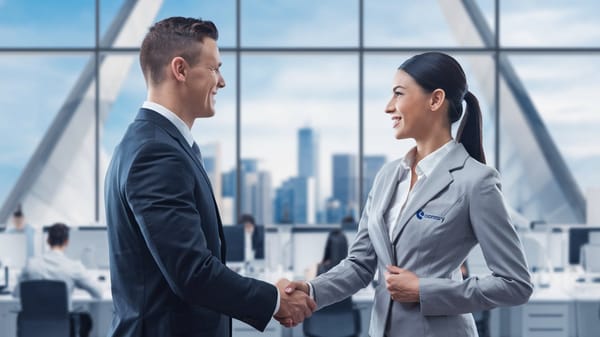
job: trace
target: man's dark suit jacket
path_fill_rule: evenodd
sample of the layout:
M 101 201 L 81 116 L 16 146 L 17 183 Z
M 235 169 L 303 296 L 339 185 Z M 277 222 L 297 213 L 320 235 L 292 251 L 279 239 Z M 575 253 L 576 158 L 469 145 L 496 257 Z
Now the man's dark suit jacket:
M 115 150 L 105 181 L 105 200 L 110 252 L 110 264 L 114 313 L 111 336 L 146 337 L 203 336 L 222 337 L 231 335 L 231 316 L 263 331 L 270 320 L 276 305 L 277 291 L 274 286 L 261 281 L 242 277 L 225 266 L 225 245 L 220 218 L 208 178 L 198 158 L 173 124 L 155 111 L 142 108 Z

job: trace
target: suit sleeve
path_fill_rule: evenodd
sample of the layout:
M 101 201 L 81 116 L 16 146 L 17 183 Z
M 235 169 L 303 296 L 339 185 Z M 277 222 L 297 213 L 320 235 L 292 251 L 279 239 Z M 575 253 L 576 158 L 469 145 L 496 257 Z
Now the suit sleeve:
M 492 271 L 491 275 L 482 278 L 472 277 L 463 281 L 457 281 L 446 279 L 420 278 L 420 300 L 421 310 L 424 315 L 451 315 L 485 310 L 500 306 L 520 305 L 527 302 L 533 290 L 528 269 L 521 244 L 517 234 L 511 223 L 500 189 L 500 181 L 496 170 L 490 170 L 488 175 L 480 182 L 474 185 L 470 198 L 469 213 L 472 229 L 480 245 L 488 267 Z
M 277 290 L 273 285 L 253 279 L 242 277 L 225 266 L 208 248 L 203 226 L 218 226 L 218 224 L 204 224 L 198 211 L 194 192 L 196 182 L 193 169 L 184 153 L 165 144 L 150 143 L 142 148 L 131 166 L 126 184 L 126 197 L 144 238 L 146 244 L 167 283 L 175 294 L 185 301 L 239 319 L 262 331 L 270 320 L 277 303 Z M 201 191 L 209 195 L 211 191 Z
M 371 203 L 371 193 L 370 193 L 359 223 L 359 228 L 356 236 L 349 250 L 348 256 L 332 269 L 309 282 L 318 309 L 340 301 L 352 295 L 362 288 L 366 287 L 373 278 L 377 264 L 377 256 L 374 250 L 373 245 L 369 236 L 368 227 L 369 210 Z

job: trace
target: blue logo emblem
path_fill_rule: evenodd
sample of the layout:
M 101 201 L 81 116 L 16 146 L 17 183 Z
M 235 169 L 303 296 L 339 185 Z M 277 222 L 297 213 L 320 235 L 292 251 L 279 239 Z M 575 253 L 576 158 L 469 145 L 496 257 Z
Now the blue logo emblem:
M 436 220 L 441 221 L 445 220 L 444 219 L 444 217 L 439 216 L 430 214 L 426 214 L 422 209 L 420 209 L 416 212 L 415 216 L 420 220 L 424 219 L 423 218 Z

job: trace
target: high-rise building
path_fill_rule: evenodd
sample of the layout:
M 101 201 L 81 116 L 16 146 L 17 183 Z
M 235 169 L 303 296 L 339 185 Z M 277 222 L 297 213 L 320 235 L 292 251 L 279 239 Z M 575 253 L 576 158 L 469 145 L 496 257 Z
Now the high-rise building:
M 275 210 L 275 222 L 283 224 L 314 224 L 316 219 L 316 212 L 314 208 L 315 203 L 314 199 L 314 178 L 310 177 L 292 177 L 287 180 L 277 189 L 275 199 L 273 203 Z
M 340 206 L 344 215 L 356 215 L 358 211 L 357 188 L 358 181 L 357 170 L 357 162 L 356 155 L 350 154 L 334 154 L 332 158 L 333 163 L 332 168 L 332 199 L 340 201 Z M 337 219 L 336 222 L 342 219 Z
M 293 211 L 294 195 L 290 180 L 287 180 L 281 184 L 281 186 L 277 188 L 275 194 L 275 198 L 273 202 L 274 208 L 274 222 L 278 224 L 293 224 Z
M 240 199 L 241 205 L 240 209 L 242 213 L 247 213 L 253 215 L 258 223 L 264 224 L 272 222 L 272 208 L 271 177 L 270 173 L 265 171 L 258 170 L 258 159 L 242 159 L 241 163 L 242 173 L 241 171 Z
M 369 192 L 373 184 L 374 179 L 381 167 L 385 164 L 387 160 L 385 156 L 381 155 L 365 155 L 363 161 L 363 181 L 361 202 L 363 206 L 366 201 Z
M 298 130 L 298 177 L 316 177 L 318 166 L 318 151 L 315 132 L 312 128 L 306 127 Z
M 312 183 L 314 187 L 312 190 L 312 194 L 305 198 L 313 203 L 309 208 L 314 209 L 315 214 L 309 217 L 316 219 L 316 215 L 320 210 L 320 200 L 319 157 L 318 135 L 311 127 L 305 127 L 298 130 L 298 177 L 303 178 L 312 178 Z

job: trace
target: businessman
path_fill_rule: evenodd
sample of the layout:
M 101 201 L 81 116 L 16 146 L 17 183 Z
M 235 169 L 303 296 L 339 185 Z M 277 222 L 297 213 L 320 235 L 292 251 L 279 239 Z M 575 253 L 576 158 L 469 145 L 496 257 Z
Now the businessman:
M 190 130 L 196 118 L 212 117 L 215 113 L 215 94 L 226 85 L 220 71 L 221 62 L 217 45 L 218 31 L 212 22 L 189 18 L 173 17 L 162 20 L 151 27 L 141 46 L 140 61 L 148 90 L 147 99 L 116 149 L 107 173 L 105 190 L 106 216 L 108 228 L 114 314 L 110 336 L 194 336 L 231 337 L 231 317 L 236 318 L 263 332 L 273 315 L 287 326 L 298 324 L 315 310 L 315 302 L 300 292 L 289 295 L 283 291 L 289 281 L 283 279 L 275 285 L 241 276 L 224 266 L 226 250 L 221 221 L 210 183 L 202 164 L 201 154 Z

